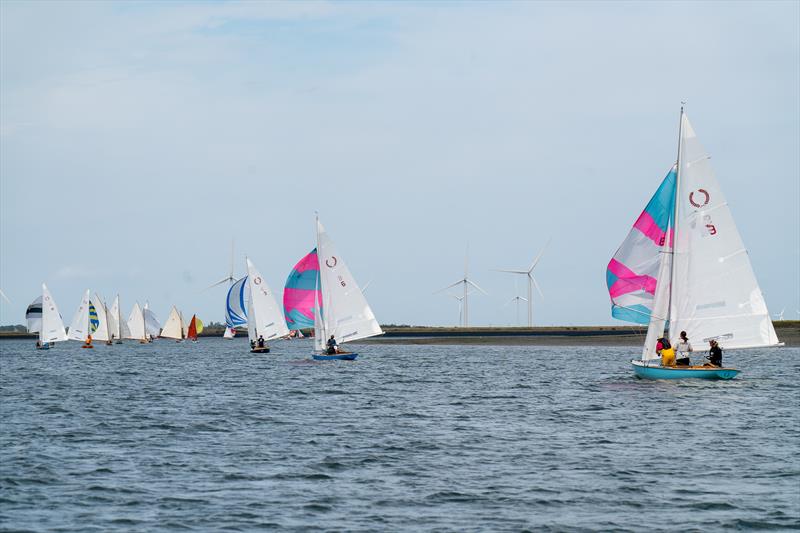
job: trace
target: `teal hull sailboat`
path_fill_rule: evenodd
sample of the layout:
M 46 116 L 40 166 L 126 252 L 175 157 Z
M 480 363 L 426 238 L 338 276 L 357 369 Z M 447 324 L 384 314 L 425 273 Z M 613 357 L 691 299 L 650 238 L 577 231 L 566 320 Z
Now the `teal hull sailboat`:
M 668 173 L 608 265 L 607 284 L 612 303 L 612 316 L 620 320 L 649 325 L 641 359 L 630 361 L 636 377 L 648 379 L 734 379 L 741 371 L 696 361 L 694 365 L 676 366 L 668 348 L 663 355 L 657 352 L 661 337 L 685 351 L 675 354 L 679 359 L 691 359 L 698 351 L 707 350 L 710 341 L 716 341 L 724 350 L 780 346 L 765 302 L 737 228 L 709 161 L 709 157 L 700 143 L 682 107 L 680 118 L 678 155 L 676 163 Z M 678 337 L 684 331 L 691 342 L 678 346 Z
M 315 299 L 322 298 L 314 304 L 314 326 L 315 330 L 313 359 L 318 361 L 337 360 L 354 360 L 359 354 L 345 351 L 336 346 L 336 350 L 328 349 L 329 338 L 333 337 L 339 344 L 384 334 L 363 293 L 317 217 L 316 221 L 318 270 L 317 285 L 313 294 Z

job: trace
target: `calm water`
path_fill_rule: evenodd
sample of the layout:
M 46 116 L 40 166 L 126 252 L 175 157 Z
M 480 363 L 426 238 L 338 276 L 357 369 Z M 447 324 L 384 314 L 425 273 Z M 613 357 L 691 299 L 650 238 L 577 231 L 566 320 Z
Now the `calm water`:
M 199 344 L 128 344 L 81 351 L 74 342 L 47 352 L 34 352 L 31 341 L 0 341 L 0 530 L 78 531 L 139 530 L 437 530 L 441 531 L 598 530 L 698 530 L 800 527 L 800 348 L 728 353 L 725 362 L 744 368 L 743 376 L 731 382 L 647 382 L 634 379 L 626 362 L 638 352 L 632 348 L 514 347 L 370 345 L 356 362 L 310 362 L 308 340 L 277 343 L 269 356 L 250 356 L 243 340 L 202 339 Z

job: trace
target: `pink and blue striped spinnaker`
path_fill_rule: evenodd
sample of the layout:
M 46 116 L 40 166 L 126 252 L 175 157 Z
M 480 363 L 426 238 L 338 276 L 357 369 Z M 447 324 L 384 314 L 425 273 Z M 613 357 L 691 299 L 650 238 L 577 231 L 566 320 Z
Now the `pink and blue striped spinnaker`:
M 612 316 L 623 321 L 645 324 L 649 323 L 656 288 L 661 255 L 668 232 L 670 247 L 672 243 L 672 217 L 675 199 L 676 171 L 674 166 L 664 179 L 608 265 L 606 276 L 608 288 L 612 303 Z
M 295 330 L 314 327 L 314 308 L 317 303 L 323 301 L 318 281 L 319 273 L 319 266 L 316 248 L 298 262 L 288 277 L 285 285 L 283 298 L 284 308 L 284 313 L 287 325 L 290 330 Z

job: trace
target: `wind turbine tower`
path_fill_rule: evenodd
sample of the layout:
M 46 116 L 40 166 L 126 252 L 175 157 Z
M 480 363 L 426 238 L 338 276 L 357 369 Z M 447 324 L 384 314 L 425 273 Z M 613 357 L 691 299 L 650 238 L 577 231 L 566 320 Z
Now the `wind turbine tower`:
M 468 300 L 469 292 L 468 290 L 470 285 L 484 294 L 488 295 L 488 293 L 481 288 L 469 278 L 468 273 L 468 248 L 465 257 L 465 264 L 464 277 L 460 280 L 453 283 L 435 292 L 434 294 L 439 293 L 462 284 L 463 290 L 463 294 L 462 298 L 463 302 L 463 326 L 468 328 L 469 320 L 469 313 Z
M 231 255 L 230 270 L 228 276 L 222 279 L 207 287 L 203 290 L 207 290 L 219 285 L 226 283 L 233 284 L 236 280 L 234 277 L 234 242 L 235 241 L 231 240 Z
M 533 271 L 538 264 L 545 250 L 549 244 L 551 239 L 548 239 L 548 241 L 535 258 L 529 268 L 525 270 L 519 269 L 515 270 L 509 269 L 497 269 L 495 271 L 527 276 L 528 286 L 528 295 L 527 299 L 528 307 L 528 327 L 533 327 L 533 287 L 535 286 L 541 297 L 545 298 L 540 288 L 533 275 Z

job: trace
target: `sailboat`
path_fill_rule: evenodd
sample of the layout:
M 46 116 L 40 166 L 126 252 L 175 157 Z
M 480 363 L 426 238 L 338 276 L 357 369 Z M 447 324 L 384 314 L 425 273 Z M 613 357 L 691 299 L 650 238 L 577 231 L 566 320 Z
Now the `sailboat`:
M 95 298 L 90 301 L 97 319 L 97 325 L 92 335 L 93 340 L 104 341 L 107 345 L 112 344 L 110 335 L 111 335 L 109 327 L 108 312 L 105 304 L 100 295 L 95 292 Z M 92 313 L 90 307 L 90 318 Z
M 140 344 L 146 344 L 148 341 L 145 326 L 144 314 L 137 301 L 134 305 L 128 319 L 127 324 L 128 329 L 127 334 L 124 338 L 138 340 Z
M 186 335 L 186 338 L 192 340 L 192 342 L 197 342 L 198 338 L 198 334 L 203 331 L 203 323 L 200 319 L 193 315 L 189 323 Z
M 669 172 L 608 265 L 607 282 L 612 302 L 612 317 L 649 326 L 641 359 L 631 361 L 636 377 L 651 379 L 680 379 L 684 378 L 731 379 L 740 373 L 739 369 L 711 366 L 663 366 L 655 349 L 660 337 L 672 338 L 674 347 L 682 330 L 696 346 L 706 345 L 713 340 L 725 349 L 781 346 L 740 236 L 706 154 L 681 107 L 677 162 Z
M 76 340 L 85 342 L 82 348 L 93 348 L 91 341 L 91 336 L 96 330 L 99 325 L 99 318 L 95 308 L 90 299 L 90 290 L 87 289 L 73 317 L 67 336 L 68 340 Z
M 55 302 L 47 286 L 43 282 L 42 287 L 42 295 L 35 300 L 28 309 L 26 316 L 28 319 L 28 328 L 29 332 L 38 332 L 39 334 L 37 345 L 37 349 L 49 349 L 51 343 L 66 341 L 67 336 L 62 319 Z M 29 312 L 31 316 L 28 317 Z
M 223 337 L 227 339 L 232 339 L 236 333 L 235 327 L 239 326 L 246 326 L 247 322 L 247 305 L 245 301 L 247 286 L 247 276 L 235 281 L 229 289 L 226 299 L 226 307 L 225 311 L 226 327 Z
M 314 293 L 317 300 L 314 310 L 315 314 L 314 329 L 314 345 L 317 352 L 312 355 L 315 360 L 354 360 L 358 354 L 353 352 L 338 351 L 329 355 L 325 350 L 328 339 L 333 336 L 340 344 L 383 334 L 381 329 L 364 295 L 341 257 L 336 250 L 332 241 L 317 217 L 316 222 L 318 266 L 319 272 L 317 286 L 319 290 Z
M 117 344 L 121 344 L 123 338 L 130 338 L 130 332 L 126 321 L 121 318 L 120 310 L 119 295 L 117 295 L 114 300 L 111 307 L 106 314 L 107 315 L 110 340 L 115 342 Z
M 149 307 L 149 302 L 146 302 L 142 310 L 144 318 L 146 334 L 150 342 L 159 336 L 161 328 L 161 326 L 154 312 Z
M 173 306 L 167 319 L 163 327 L 160 332 L 160 337 L 176 339 L 177 342 L 181 342 L 184 337 L 184 322 L 182 316 L 175 306 Z
M 248 296 L 247 318 L 248 336 L 250 341 L 252 353 L 268 353 L 270 348 L 264 342 L 289 335 L 289 331 L 284 320 L 282 311 L 275 299 L 268 285 L 250 259 L 246 257 L 247 269 L 247 278 Z

